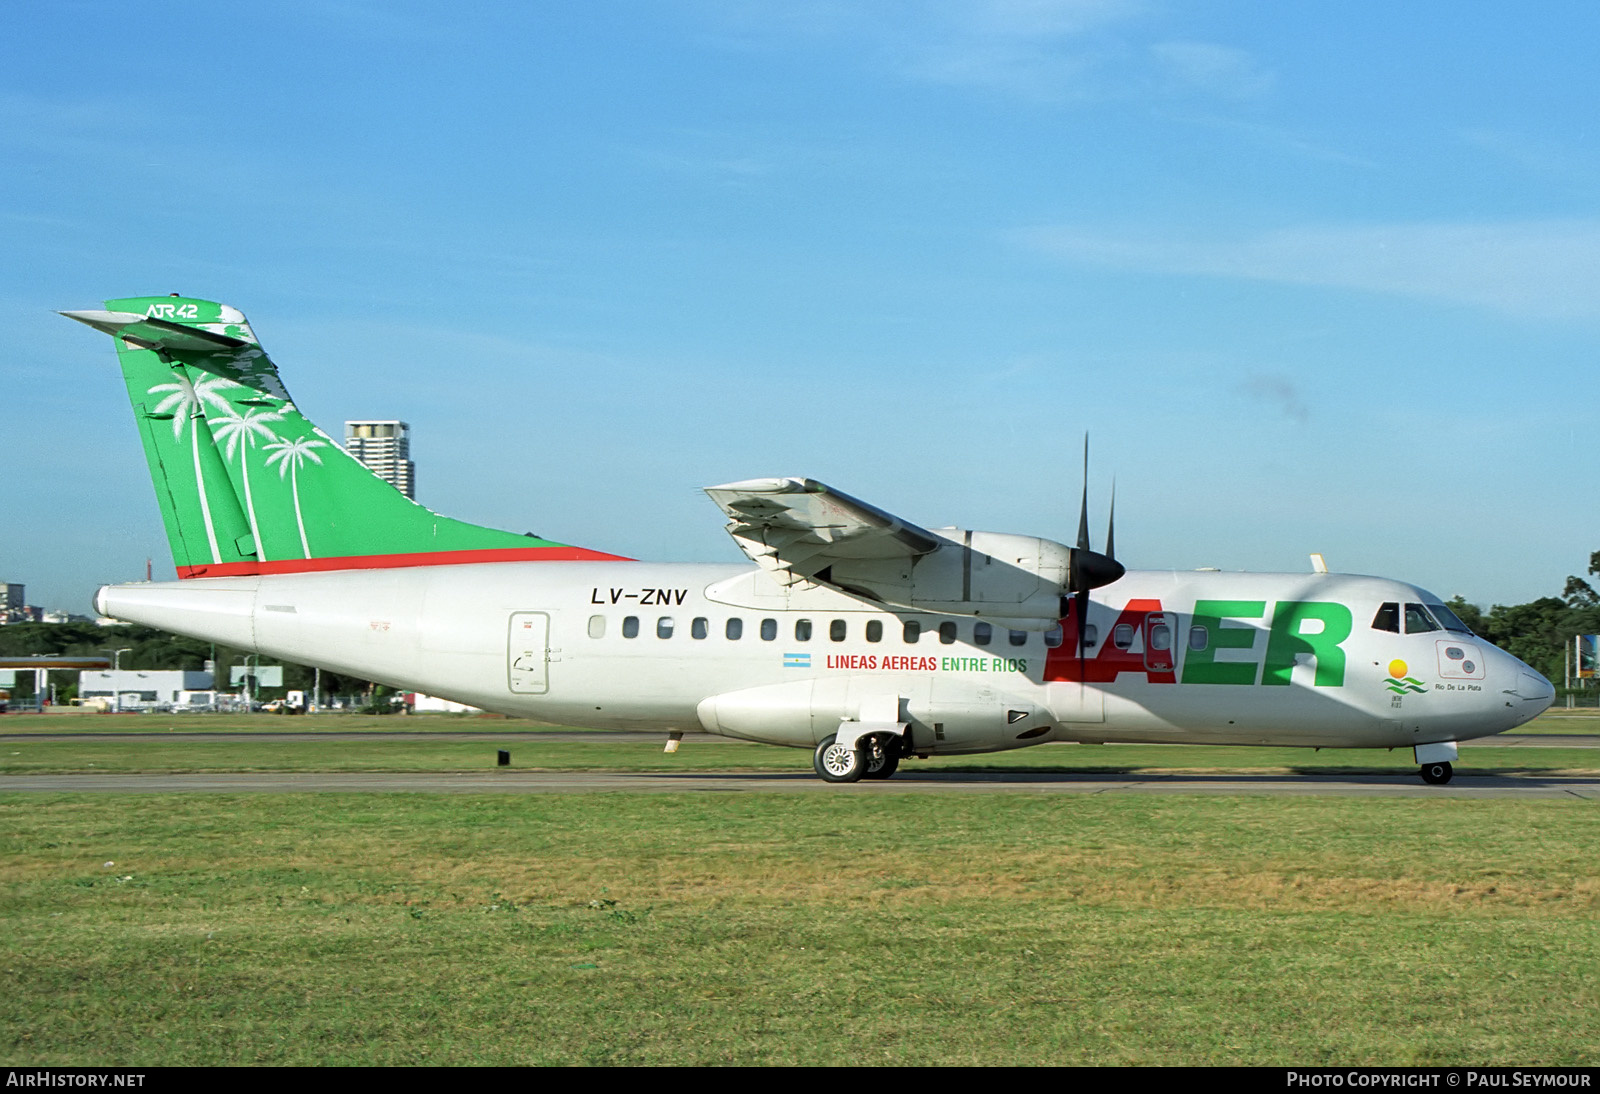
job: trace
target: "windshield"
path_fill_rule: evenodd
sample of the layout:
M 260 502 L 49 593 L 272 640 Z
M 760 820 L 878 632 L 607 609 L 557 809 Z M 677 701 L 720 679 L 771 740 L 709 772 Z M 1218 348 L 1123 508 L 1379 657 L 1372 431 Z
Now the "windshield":
M 1439 625 L 1433 620 L 1421 603 L 1405 603 L 1405 633 L 1410 634 L 1423 633 L 1441 629 Z
M 1451 609 L 1440 603 L 1428 602 L 1427 607 L 1446 630 L 1454 633 L 1467 634 L 1473 633 Z

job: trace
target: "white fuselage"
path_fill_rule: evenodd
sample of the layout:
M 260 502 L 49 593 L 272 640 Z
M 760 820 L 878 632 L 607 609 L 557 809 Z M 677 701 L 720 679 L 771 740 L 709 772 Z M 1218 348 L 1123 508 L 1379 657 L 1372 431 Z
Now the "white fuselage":
M 1433 602 L 1434 598 L 1407 584 L 1357 575 L 1135 571 L 1093 593 L 1087 659 L 1078 661 L 1072 620 L 1064 637 L 1030 622 L 890 611 L 822 586 L 783 588 L 752 566 L 610 562 L 513 562 L 269 575 L 105 587 L 95 599 L 101 613 L 500 712 L 560 724 L 712 733 L 809 748 L 861 713 L 864 703 L 896 701 L 917 753 L 985 752 L 1050 741 L 1125 741 L 1403 748 L 1483 736 L 1519 726 L 1547 709 L 1554 691 L 1538 672 L 1474 635 L 1444 630 L 1410 633 L 1373 626 L 1382 605 Z

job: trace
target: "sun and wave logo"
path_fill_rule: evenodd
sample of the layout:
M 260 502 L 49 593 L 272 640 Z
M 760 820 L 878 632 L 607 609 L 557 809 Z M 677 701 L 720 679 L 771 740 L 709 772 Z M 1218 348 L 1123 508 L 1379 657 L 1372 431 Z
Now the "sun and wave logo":
M 1396 659 L 1389 662 L 1389 679 L 1385 681 L 1385 686 L 1396 695 L 1403 695 L 1408 693 L 1417 694 L 1424 693 L 1426 689 L 1423 682 L 1409 675 L 1409 667 L 1404 660 Z

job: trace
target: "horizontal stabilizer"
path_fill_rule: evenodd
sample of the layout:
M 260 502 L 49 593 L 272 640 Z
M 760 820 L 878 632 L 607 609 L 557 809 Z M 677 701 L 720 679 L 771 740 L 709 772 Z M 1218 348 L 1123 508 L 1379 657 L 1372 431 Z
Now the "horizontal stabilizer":
M 238 349 L 254 344 L 243 339 L 193 326 L 187 326 L 135 313 L 107 311 L 63 311 L 58 313 L 146 349 L 205 353 Z

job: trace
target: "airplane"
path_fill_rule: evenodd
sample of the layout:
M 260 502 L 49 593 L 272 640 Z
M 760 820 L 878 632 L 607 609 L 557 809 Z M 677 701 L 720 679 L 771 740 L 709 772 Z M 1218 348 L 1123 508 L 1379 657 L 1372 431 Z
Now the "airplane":
M 1424 782 L 1449 782 L 1461 742 L 1528 723 L 1553 702 L 1554 687 L 1534 669 L 1472 633 L 1437 596 L 1398 580 L 1323 572 L 1130 571 L 1115 560 L 1111 529 L 1103 553 L 1091 550 L 1086 489 L 1075 546 L 1026 535 L 919 526 L 810 478 L 761 478 L 707 488 L 751 565 L 652 563 L 454 520 L 413 502 L 358 462 L 299 412 L 242 312 L 224 304 L 176 295 L 108 300 L 103 310 L 60 313 L 113 336 L 180 580 L 106 585 L 93 598 L 101 614 L 512 715 L 558 724 L 665 732 L 669 752 L 690 731 L 812 750 L 815 773 L 830 783 L 890 778 L 908 758 L 985 753 L 1055 742 L 1127 742 L 1411 749 Z

